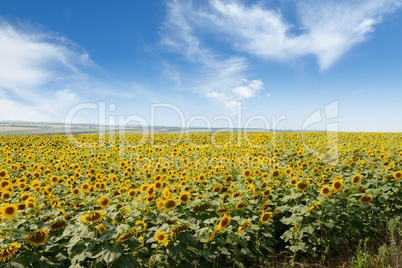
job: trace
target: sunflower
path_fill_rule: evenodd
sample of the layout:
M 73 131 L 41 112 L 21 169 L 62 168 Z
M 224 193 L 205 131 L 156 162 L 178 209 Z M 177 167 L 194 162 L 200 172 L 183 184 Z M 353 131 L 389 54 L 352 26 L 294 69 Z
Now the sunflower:
M 157 191 L 158 190 L 159 190 L 163 188 L 163 183 L 160 181 L 156 181 L 154 185 Z
M 235 207 L 235 209 L 241 209 L 239 210 L 246 208 L 244 207 L 248 204 L 247 203 L 246 201 L 240 201 L 242 202 L 238 202 Z
M 3 248 L 0 249 L 0 261 L 5 262 L 13 256 L 18 250 L 21 246 L 16 242 L 13 243 L 7 247 Z
M 211 206 L 211 205 L 207 203 L 202 203 L 204 204 L 199 204 L 194 206 L 192 209 L 193 212 L 200 213 L 212 207 Z
M 7 191 L 5 191 L 1 194 L 1 198 L 4 200 L 9 199 L 12 197 L 12 192 L 5 190 Z
M 143 231 L 146 231 L 147 227 L 147 223 L 146 222 L 142 220 L 139 220 L 134 224 L 138 225 L 142 225 L 143 229 L 142 227 Z
M 86 206 L 86 204 L 85 199 L 84 201 L 78 202 L 76 204 L 75 203 L 73 207 L 76 211 L 77 210 L 81 209 Z
M 175 209 L 177 205 L 177 201 L 173 199 L 167 199 L 164 203 L 164 207 L 167 209 Z
M 133 198 L 137 196 L 137 194 L 138 194 L 136 189 L 132 189 L 128 191 L 127 195 L 131 198 Z
M 323 187 L 322 187 L 320 191 L 321 195 L 326 196 L 326 197 L 331 196 L 331 190 L 329 186 L 325 186 Z
M 265 224 L 271 220 L 273 216 L 272 212 L 263 212 L 261 216 L 260 220 L 262 224 Z
M 354 176 L 351 181 L 352 184 L 355 185 L 361 181 L 362 179 L 361 175 L 358 174 Z
M 247 178 L 251 176 L 251 170 L 250 169 L 246 169 L 245 171 L 244 169 L 243 175 L 246 179 Z
M 97 212 L 85 214 L 81 219 L 82 222 L 84 223 L 93 224 L 97 223 L 101 221 L 104 215 L 102 211 L 95 211 Z
M 240 233 L 244 231 L 252 225 L 252 224 L 248 219 L 245 223 L 238 228 L 238 232 Z
M 183 203 L 188 203 L 190 199 L 190 193 L 186 192 L 182 192 L 179 198 L 179 201 Z
M 8 180 L 5 180 L 5 179 L 0 182 L 0 187 L 4 189 L 7 187 L 12 187 L 13 183 Z
M 6 217 L 10 219 L 14 218 L 17 213 L 18 209 L 17 205 L 14 204 L 4 203 L 1 206 L 1 214 Z
M 139 229 L 137 228 L 135 229 L 134 229 L 122 234 L 116 239 L 116 243 L 119 243 L 130 238 L 138 233 Z
M 97 227 L 97 229 L 101 235 L 106 229 L 107 229 L 105 225 L 102 223 Z
M 73 216 L 69 214 L 66 214 L 62 216 L 66 219 L 64 220 L 70 221 L 73 217 Z
M 26 235 L 25 238 L 27 243 L 32 245 L 37 246 L 41 245 L 46 244 L 48 236 L 48 232 L 46 230 L 42 229 L 43 230 L 38 230 L 31 234 Z
M 268 185 L 268 181 L 264 180 L 262 184 L 260 185 L 259 190 L 261 191 L 265 190 L 265 189 Z
M 75 188 L 71 189 L 71 194 L 76 197 L 79 195 L 81 191 L 80 192 L 80 188 Z
M 54 176 L 51 177 L 50 180 L 51 183 L 56 184 L 58 183 L 60 178 L 59 177 L 54 175 Z
M 219 193 L 221 189 L 220 186 L 221 185 L 216 185 L 216 187 L 215 185 L 211 191 L 214 193 Z
M 303 192 L 309 187 L 310 183 L 310 181 L 308 180 L 305 180 L 297 182 L 296 187 L 297 190 L 299 191 L 303 191 Z
M 369 203 L 373 201 L 373 197 L 369 195 L 362 195 L 360 199 L 359 200 L 360 202 L 365 204 Z
M 271 173 L 271 174 L 273 178 L 275 178 L 279 176 L 280 176 L 280 170 L 276 169 Z
M 67 221 L 65 220 L 59 220 L 57 221 L 56 221 L 52 223 L 51 223 L 49 227 L 50 231 L 55 231 L 63 229 L 67 226 Z
M 395 180 L 398 180 L 402 178 L 402 171 L 397 171 L 393 173 L 393 178 L 394 176 Z
M 232 198 L 235 198 L 240 196 L 241 194 L 241 193 L 237 191 L 232 194 Z
M 266 197 L 268 197 L 271 193 L 271 188 L 266 189 L 263 193 L 263 196 Z
M 52 193 L 53 191 L 53 190 L 52 186 L 48 185 L 47 186 L 46 185 L 44 189 L 46 193 Z
M 169 232 L 170 233 L 176 235 L 177 235 L 177 233 L 181 232 L 189 228 L 190 227 L 190 223 L 186 223 L 188 224 L 182 224 L 172 228 Z
M 310 213 L 312 210 L 316 208 L 320 205 L 321 205 L 321 203 L 317 201 L 318 202 L 316 202 L 309 208 L 310 209 L 306 211 L 306 213 Z
M 222 219 L 220 221 L 216 229 L 219 231 L 222 231 L 227 228 L 227 227 L 230 223 L 231 221 L 231 217 L 226 215 L 224 215 Z
M 105 208 L 108 207 L 111 201 L 110 198 L 106 197 L 107 196 L 102 196 L 99 200 L 99 205 L 101 208 Z
M 226 207 L 220 207 L 216 209 L 216 213 L 219 214 L 225 214 L 229 212 L 229 209 Z
M 219 232 L 218 228 L 217 230 L 216 228 L 207 239 L 206 242 L 209 243 L 213 241 L 216 236 Z
M 233 177 L 233 176 L 229 174 L 229 176 L 228 174 L 225 178 L 225 182 L 228 183 L 232 181 Z
M 332 185 L 332 189 L 333 188 L 335 192 L 339 192 L 343 187 L 343 180 L 341 179 L 337 180 L 335 180 Z
M 158 231 L 155 235 L 155 240 L 159 243 L 167 245 L 168 241 L 168 235 L 163 231 Z
M 9 177 L 8 172 L 4 169 L 0 171 L 0 178 L 5 178 Z
M 298 179 L 296 178 L 292 178 L 290 182 L 291 185 L 296 185 L 298 183 Z
M 81 189 L 84 191 L 88 191 L 90 188 L 90 186 L 88 182 L 86 182 L 81 185 Z
M 264 211 L 268 209 L 271 202 L 272 201 L 268 200 L 262 205 L 261 210 Z

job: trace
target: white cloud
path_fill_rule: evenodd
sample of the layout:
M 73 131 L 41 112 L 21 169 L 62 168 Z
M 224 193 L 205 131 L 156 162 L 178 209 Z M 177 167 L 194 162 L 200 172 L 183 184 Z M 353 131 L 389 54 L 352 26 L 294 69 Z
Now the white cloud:
M 207 92 L 206 97 L 211 98 L 222 99 L 226 98 L 226 95 L 225 94 L 214 91 L 210 91 L 212 92 Z
M 31 28 L 26 32 L 23 27 L 16 28 L 0 18 L 0 91 L 2 96 L 0 104 L 0 113 L 3 120 L 61 120 L 65 110 L 78 101 L 79 97 L 74 89 L 69 88 L 69 84 L 79 83 L 87 75 L 79 70 L 80 66 L 93 65 L 87 53 L 78 50 L 76 45 L 66 39 L 50 33 L 38 32 Z
M 322 1 L 316 0 L 291 2 L 286 4 L 294 3 L 300 20 L 298 26 L 291 25 L 282 15 L 279 9 L 257 5 L 246 6 L 242 1 L 231 1 L 212 0 L 201 8 L 186 2 L 174 1 L 169 4 L 175 15 L 169 17 L 170 22 L 173 20 L 177 23 L 170 23 L 170 28 L 178 27 L 180 33 L 187 33 L 181 36 L 188 42 L 187 53 L 197 53 L 205 55 L 200 48 L 200 41 L 190 33 L 196 29 L 215 34 L 217 38 L 229 42 L 235 49 L 270 60 L 287 61 L 309 55 L 316 55 L 321 70 L 326 70 L 354 46 L 366 40 L 374 29 L 375 25 L 381 22 L 382 16 L 399 8 L 402 4 L 402 0 L 357 0 L 353 1 L 339 0 Z M 291 30 L 295 27 L 303 31 L 299 35 L 292 34 Z M 172 45 L 178 45 L 173 39 L 168 39 Z M 183 22 L 183 27 L 178 25 Z
M 255 96 L 257 92 L 258 92 L 263 89 L 263 82 L 259 80 L 257 80 L 247 81 L 247 80 L 243 82 L 249 83 L 248 84 L 244 86 L 240 86 L 233 89 L 233 91 L 240 100 L 250 98 Z
M 223 103 L 225 107 L 229 108 L 233 107 L 233 101 L 252 97 L 259 90 L 257 80 L 251 82 L 243 78 L 248 67 L 245 58 L 233 56 L 226 57 L 218 54 L 203 44 L 194 31 L 197 27 L 192 20 L 195 11 L 189 2 L 177 1 L 171 1 L 168 5 L 168 14 L 164 26 L 164 32 L 161 43 L 171 51 L 177 53 L 184 55 L 186 60 L 192 64 L 190 72 L 188 66 L 181 69 L 173 69 L 171 64 L 165 66 L 164 75 L 175 82 L 176 87 L 199 93 L 204 96 L 217 100 L 219 103 Z M 243 90 L 235 88 L 245 86 Z M 244 85 L 245 81 L 250 84 Z M 245 90 L 249 91 L 248 95 Z

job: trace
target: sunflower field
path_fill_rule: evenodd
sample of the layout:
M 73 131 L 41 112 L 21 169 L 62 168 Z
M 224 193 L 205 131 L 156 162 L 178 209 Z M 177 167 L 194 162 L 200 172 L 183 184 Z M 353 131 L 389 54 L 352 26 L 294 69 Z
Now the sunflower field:
M 339 133 L 335 142 L 324 132 L 295 133 L 250 133 L 246 135 L 236 133 L 204 134 L 107 135 L 89 134 L 84 135 L 0 136 L 0 267 L 106 267 L 202 267 L 223 266 L 242 267 L 260 263 L 268 265 L 271 256 L 278 255 L 325 260 L 331 254 L 366 237 L 375 237 L 382 229 L 387 219 L 402 214 L 402 133 Z

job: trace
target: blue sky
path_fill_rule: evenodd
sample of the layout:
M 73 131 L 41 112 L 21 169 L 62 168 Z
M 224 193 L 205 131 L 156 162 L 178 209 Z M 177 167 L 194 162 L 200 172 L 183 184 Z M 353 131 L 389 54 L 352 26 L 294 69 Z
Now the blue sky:
M 175 126 L 182 125 L 223 127 L 230 126 L 228 119 L 232 119 L 234 126 L 262 127 L 264 119 L 271 129 L 327 129 L 335 127 L 341 131 L 402 131 L 402 0 L 365 0 L 357 1 L 335 0 L 205 1 L 21 1 L 3 1 L 0 11 L 0 120 L 54 121 L 63 122 L 68 118 L 74 122 L 109 123 L 132 119 L 140 123 Z

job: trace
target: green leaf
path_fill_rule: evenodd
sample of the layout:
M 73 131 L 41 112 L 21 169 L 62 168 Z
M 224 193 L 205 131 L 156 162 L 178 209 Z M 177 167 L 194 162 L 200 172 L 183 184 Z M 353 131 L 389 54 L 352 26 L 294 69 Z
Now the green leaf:
M 21 268 L 28 267 L 28 263 L 26 259 L 21 257 L 19 258 L 13 258 L 11 262 L 8 263 L 5 267 Z
M 112 247 L 110 245 L 106 245 L 104 249 L 101 254 L 102 259 L 108 264 L 112 263 L 114 261 L 119 258 L 122 254 L 121 249 Z
M 122 267 L 133 268 L 140 267 L 140 266 L 136 261 L 132 255 L 129 255 L 122 258 L 119 258 L 114 265 L 114 267 Z
M 202 256 L 207 260 L 208 260 L 211 253 L 209 249 L 210 248 L 203 248 L 200 253 L 201 253 Z
M 308 248 L 307 244 L 303 242 L 299 242 L 297 245 L 291 246 L 289 248 L 293 253 L 294 251 L 294 253 L 299 251 L 306 252 Z
M 183 242 L 187 244 L 195 245 L 195 241 L 192 235 L 187 231 L 179 233 L 177 238 L 178 240 Z
M 106 241 L 112 239 L 112 238 L 114 234 L 113 230 L 109 229 L 107 229 L 103 232 L 102 232 L 101 236 L 99 238 L 100 241 Z
M 248 246 L 248 244 L 246 240 L 241 238 L 240 238 L 238 242 L 240 246 L 244 247 L 242 248 L 247 248 Z
M 180 243 L 176 246 L 169 244 L 167 248 L 167 252 L 169 256 L 173 258 L 174 260 L 178 262 L 182 260 L 186 255 L 187 251 L 183 244 Z
M 219 247 L 218 249 L 222 255 L 223 254 L 229 256 L 231 255 L 227 248 L 225 247 Z

